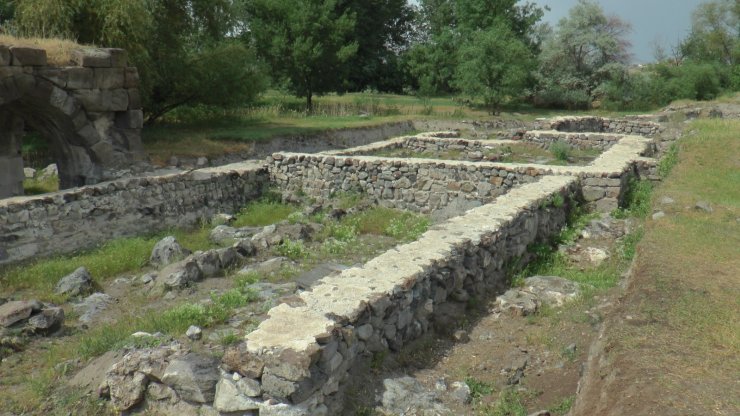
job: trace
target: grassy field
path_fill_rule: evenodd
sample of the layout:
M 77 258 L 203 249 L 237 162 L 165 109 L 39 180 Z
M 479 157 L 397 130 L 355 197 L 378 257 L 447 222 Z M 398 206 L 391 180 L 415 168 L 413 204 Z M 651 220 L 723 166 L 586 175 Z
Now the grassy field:
M 188 157 L 211 157 L 250 150 L 250 143 L 275 137 L 317 134 L 328 130 L 376 126 L 381 124 L 411 120 L 444 120 L 485 119 L 493 117 L 484 110 L 466 105 L 453 97 L 421 98 L 401 95 L 370 93 L 329 94 L 315 99 L 313 115 L 306 114 L 303 100 L 295 97 L 273 92 L 266 93 L 261 101 L 252 107 L 227 109 L 204 107 L 178 109 L 170 113 L 159 123 L 144 129 L 144 147 L 156 164 L 165 164 L 172 155 Z M 522 108 L 527 113 L 507 112 L 496 117 L 525 120 L 567 114 L 562 110 L 553 110 Z M 587 113 L 609 116 L 618 116 L 628 114 L 592 111 Z
M 665 182 L 654 192 L 653 209 L 665 211 L 666 217 L 646 222 L 644 238 L 638 246 L 637 261 L 627 295 L 608 328 L 604 361 L 611 364 L 599 376 L 592 394 L 583 397 L 584 414 L 647 414 L 656 409 L 673 409 L 678 414 L 703 414 L 728 415 L 740 413 L 740 398 L 737 394 L 737 376 L 740 372 L 740 250 L 740 137 L 740 120 L 701 120 L 690 124 L 688 135 L 680 143 L 677 164 Z M 712 213 L 694 207 L 699 200 L 711 204 Z M 674 199 L 673 203 L 660 203 L 663 197 Z

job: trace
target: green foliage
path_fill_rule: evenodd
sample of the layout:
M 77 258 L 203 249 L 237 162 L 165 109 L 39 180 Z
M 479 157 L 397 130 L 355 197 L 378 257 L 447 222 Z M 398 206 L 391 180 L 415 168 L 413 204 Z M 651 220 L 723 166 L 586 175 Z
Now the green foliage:
M 625 218 L 630 216 L 638 218 L 645 218 L 651 213 L 651 203 L 653 187 L 649 181 L 645 180 L 641 181 L 635 178 L 630 178 L 626 192 L 624 197 L 623 206 L 614 213 L 615 218 Z
M 237 218 L 233 224 L 234 227 L 255 226 L 263 226 L 270 225 L 288 219 L 295 209 L 293 206 L 277 202 L 273 199 L 269 198 L 264 198 L 250 203 L 237 214 Z
M 548 106 L 563 106 L 570 109 L 590 107 L 594 90 L 608 78 L 608 66 L 627 63 L 627 43 L 624 37 L 629 28 L 628 24 L 616 18 L 607 17 L 601 7 L 592 0 L 579 0 L 577 4 L 570 10 L 568 16 L 560 20 L 554 32 L 544 40 L 540 57 L 540 69 L 537 75 L 538 83 L 535 99 L 538 104 Z
M 41 177 L 25 179 L 23 182 L 24 194 L 27 195 L 35 195 L 59 191 L 59 178 L 56 176 L 47 176 L 45 177 Z
M 549 150 L 556 159 L 560 161 L 568 161 L 571 152 L 571 148 L 569 144 L 561 141 L 557 141 L 550 145 Z
M 302 259 L 308 257 L 308 251 L 305 245 L 302 240 L 293 241 L 289 239 L 282 242 L 276 249 L 279 254 L 295 260 L 298 259 Z
M 473 377 L 466 377 L 464 381 L 470 389 L 471 399 L 475 400 L 479 399 L 484 396 L 487 396 L 493 393 L 494 389 L 493 385 L 477 379 Z
M 401 214 L 392 218 L 384 231 L 385 234 L 402 241 L 412 241 L 417 239 L 428 229 L 430 222 L 428 218 L 420 215 L 408 212 L 402 212 Z
M 284 83 L 295 94 L 306 99 L 306 111 L 312 112 L 313 95 L 337 90 L 341 85 L 345 63 L 357 53 L 359 43 L 352 38 L 356 20 L 355 14 L 348 10 L 341 10 L 337 0 L 249 0 L 245 2 L 246 13 L 249 17 L 249 33 L 261 56 L 271 64 L 275 81 Z
M 528 414 L 526 408 L 523 403 L 524 401 L 523 395 L 513 388 L 504 389 L 495 403 L 485 406 L 482 412 L 483 415 L 488 416 L 525 416 Z
M 678 162 L 679 147 L 677 143 L 673 143 L 666 152 L 661 159 L 658 165 L 658 171 L 659 175 L 663 178 L 667 177 L 670 172 L 673 168 Z
M 575 401 L 575 395 L 569 396 L 561 400 L 562 401 L 555 405 L 550 407 L 548 410 L 553 416 L 564 416 L 569 412 L 573 405 Z
M 529 72 L 535 65 L 533 56 L 527 45 L 514 34 L 505 22 L 495 20 L 489 28 L 471 33 L 468 41 L 464 43 L 459 53 L 460 62 L 457 67 L 455 75 L 455 84 L 462 93 L 474 99 L 482 98 L 485 105 L 490 111 L 496 113 L 500 110 L 501 106 L 513 97 L 518 97 L 529 79 Z

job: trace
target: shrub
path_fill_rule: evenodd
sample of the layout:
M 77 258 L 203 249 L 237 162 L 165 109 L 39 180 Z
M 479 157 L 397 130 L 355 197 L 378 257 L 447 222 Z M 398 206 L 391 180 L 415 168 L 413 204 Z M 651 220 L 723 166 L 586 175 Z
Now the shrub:
M 277 248 L 277 252 L 281 255 L 287 257 L 291 259 L 302 259 L 308 257 L 308 252 L 303 241 L 299 240 L 295 241 L 289 239 L 283 241 Z
M 570 158 L 571 148 L 566 142 L 558 141 L 551 144 L 549 149 L 552 154 L 557 160 L 562 161 L 566 161 Z

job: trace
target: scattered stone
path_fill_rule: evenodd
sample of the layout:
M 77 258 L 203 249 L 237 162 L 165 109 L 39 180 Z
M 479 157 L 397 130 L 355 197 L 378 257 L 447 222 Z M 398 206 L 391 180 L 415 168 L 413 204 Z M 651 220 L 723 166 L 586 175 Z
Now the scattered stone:
M 249 240 L 241 240 L 236 242 L 233 246 L 237 254 L 246 257 L 254 255 L 256 253 L 257 249 L 253 242 Z
M 275 284 L 267 282 L 258 282 L 247 286 L 247 290 L 254 291 L 258 295 L 260 299 L 267 301 L 276 299 L 282 296 L 294 293 L 296 289 L 296 284 L 292 282 L 281 284 Z
M 350 267 L 344 265 L 333 263 L 324 263 L 319 265 L 307 272 L 302 273 L 295 281 L 299 289 L 304 290 L 310 290 L 310 288 L 316 284 L 323 278 L 327 276 L 342 273 L 340 272 L 347 269 Z
M 41 310 L 41 312 L 31 317 L 28 321 L 28 326 L 33 332 L 40 333 L 47 333 L 60 328 L 64 320 L 64 312 L 62 308 L 53 306 L 49 306 Z
M 174 262 L 182 259 L 189 255 L 190 251 L 182 247 L 177 241 L 174 236 L 168 236 L 159 241 L 155 246 L 150 257 L 150 263 L 155 266 L 158 267 L 166 266 Z
M 191 285 L 201 279 L 203 275 L 196 261 L 192 260 L 188 260 L 182 262 L 171 264 L 161 271 L 161 275 L 165 278 L 162 279 L 164 287 L 171 290 L 176 289 L 182 289 Z
M 216 410 L 227 413 L 232 412 L 240 412 L 259 409 L 258 402 L 242 393 L 235 382 L 227 378 L 222 378 L 218 383 L 216 387 L 215 398 L 213 405 Z
M 259 381 L 249 378 L 240 378 L 237 382 L 237 387 L 239 391 L 249 397 L 257 397 L 262 394 L 262 390 Z M 239 376 L 238 372 L 233 374 L 236 376 Z
M 90 293 L 93 289 L 92 279 L 88 271 L 85 267 L 80 267 L 70 274 L 62 278 L 57 284 L 55 288 L 55 294 L 65 295 L 69 297 L 76 297 Z
M 591 220 L 584 228 L 581 233 L 581 237 L 585 239 L 595 238 L 596 239 L 607 239 L 618 238 L 624 235 L 627 231 L 627 222 L 623 220 L 617 220 L 607 214 L 599 218 Z
M 673 204 L 676 202 L 672 198 L 667 196 L 663 196 L 659 201 L 659 203 L 663 205 L 668 205 Z
M 38 310 L 41 306 L 38 301 L 12 301 L 0 305 L 0 326 L 4 327 L 8 327 L 14 324 L 25 320 L 29 318 L 34 310 L 34 309 Z
M 496 302 L 499 308 L 503 311 L 507 311 L 515 316 L 525 316 L 533 314 L 539 309 L 540 301 L 538 297 L 534 294 L 516 289 L 511 289 L 496 298 Z
M 229 269 L 234 266 L 237 262 L 238 258 L 238 254 L 236 249 L 232 247 L 228 247 L 216 250 L 222 269 Z
M 114 299 L 110 296 L 106 294 L 98 292 L 87 297 L 80 302 L 73 305 L 74 311 L 80 315 L 79 321 L 86 324 L 93 322 L 98 315 L 107 309 Z
M 259 227 L 248 227 L 236 228 L 226 225 L 218 225 L 213 229 L 209 235 L 209 239 L 213 242 L 217 244 L 229 243 L 236 240 L 250 239 L 263 228 Z
M 216 250 L 209 250 L 204 252 L 196 252 L 193 257 L 202 273 L 203 277 L 207 278 L 217 276 L 221 271 L 222 267 L 219 254 Z
M 666 216 L 665 212 L 661 211 L 658 211 L 652 214 L 652 219 L 654 220 L 658 220 L 663 218 Z
M 288 262 L 288 259 L 284 257 L 277 257 L 265 261 L 255 265 L 251 265 L 246 267 L 239 271 L 239 274 L 255 273 L 263 275 L 266 275 L 277 272 L 281 269 L 284 264 Z
M 470 339 L 468 332 L 463 330 L 456 330 L 453 334 L 453 338 L 456 342 L 465 343 L 471 340 Z
M 166 385 L 155 382 L 150 382 L 146 390 L 146 395 L 147 399 L 157 401 L 166 401 L 170 403 L 176 403 L 179 399 L 175 390 Z
M 279 244 L 282 240 L 279 235 L 276 235 L 277 226 L 274 224 L 263 227 L 263 229 L 252 237 L 251 240 L 255 245 L 266 249 L 271 245 Z
M 249 353 L 245 343 L 241 343 L 227 349 L 222 359 L 223 366 L 227 372 L 236 372 L 240 375 L 247 378 L 258 379 L 263 375 L 264 363 L 260 358 Z
M 211 224 L 217 225 L 224 224 L 228 224 L 226 225 L 233 223 L 236 219 L 237 218 L 233 215 L 225 213 L 219 213 L 215 215 L 214 216 L 211 221 Z
M 713 209 L 710 203 L 705 201 L 700 201 L 695 204 L 695 209 L 698 210 L 703 211 L 707 213 L 712 213 Z
M 54 177 L 58 176 L 58 169 L 56 164 L 50 164 L 39 173 L 39 178 L 43 178 Z
M 609 258 L 609 253 L 605 250 L 600 248 L 594 247 L 586 247 L 583 251 L 583 258 L 594 267 L 597 267 L 602 264 L 605 260 Z
M 189 353 L 184 356 L 171 361 L 165 370 L 161 381 L 174 389 L 183 400 L 195 403 L 209 403 L 214 401 L 216 385 L 221 378 L 218 369 L 218 361 L 212 357 L 196 353 Z
M 198 340 L 202 338 L 202 330 L 199 326 L 192 325 L 186 330 L 186 335 L 189 339 L 194 340 Z
M 134 280 L 134 284 L 138 284 L 147 285 L 155 281 L 157 277 L 157 273 L 147 273 Z
M 549 306 L 559 307 L 568 302 L 575 299 L 580 293 L 580 287 L 578 283 L 556 276 L 532 276 L 524 279 L 524 290 L 536 296 L 540 302 Z
M 36 170 L 32 168 L 26 167 L 24 169 L 24 175 L 26 179 L 30 179 L 34 178 L 36 174 Z
M 467 383 L 463 382 L 454 382 L 451 386 L 451 391 L 450 396 L 460 403 L 464 404 L 468 404 L 472 401 L 471 390 Z
M 383 410 L 391 414 L 403 415 L 413 411 L 417 414 L 449 414 L 451 411 L 440 403 L 436 392 L 427 391 L 416 379 L 407 376 L 393 379 L 386 379 L 383 381 L 384 391 L 381 398 Z
M 441 378 L 435 381 L 435 390 L 439 392 L 446 392 L 448 388 L 446 381 L 442 378 Z
M 196 163 L 196 167 L 200 168 L 208 166 L 209 162 L 209 160 L 205 157 L 198 157 Z

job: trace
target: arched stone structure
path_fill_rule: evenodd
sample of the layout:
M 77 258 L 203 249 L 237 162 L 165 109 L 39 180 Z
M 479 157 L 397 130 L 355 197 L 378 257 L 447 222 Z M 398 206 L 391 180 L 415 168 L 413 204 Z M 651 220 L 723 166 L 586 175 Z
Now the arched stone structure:
M 71 62 L 77 66 L 53 67 L 47 66 L 46 51 L 41 49 L 0 45 L 0 198 L 22 195 L 23 165 L 20 148 L 26 125 L 45 136 L 57 162 L 61 189 L 96 183 L 114 177 L 116 171 L 130 167 L 143 159 L 141 136 L 143 117 L 138 87 L 139 81 L 136 68 L 127 66 L 126 52 L 119 49 L 90 49 L 75 51 Z

